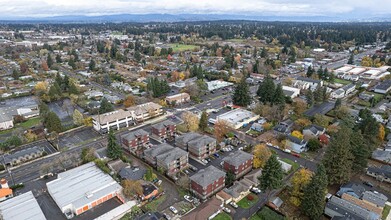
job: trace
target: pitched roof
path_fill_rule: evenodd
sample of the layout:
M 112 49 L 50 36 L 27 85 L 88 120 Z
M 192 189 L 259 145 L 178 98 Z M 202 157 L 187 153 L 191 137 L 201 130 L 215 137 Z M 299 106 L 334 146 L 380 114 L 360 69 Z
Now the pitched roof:
M 188 132 L 190 133 L 186 133 L 180 136 L 175 139 L 177 143 L 183 144 L 187 144 L 190 141 L 197 138 L 201 137 L 203 135 L 193 132 Z
M 165 121 L 155 124 L 154 123 L 151 127 L 156 129 L 159 130 L 160 130 L 168 126 L 171 126 L 176 124 L 174 123 L 173 122 L 169 120 L 165 120 Z
M 120 109 L 115 111 L 114 111 L 98 115 L 92 116 L 93 120 L 94 120 L 101 124 L 104 124 L 116 121 L 117 119 L 121 119 L 128 118 L 132 117 L 132 113 L 130 111 L 126 111 L 122 109 Z
M 163 143 L 156 146 L 154 146 L 148 149 L 144 150 L 144 155 L 149 156 L 154 158 L 155 157 L 166 152 L 170 151 L 175 148 L 174 147 L 166 143 Z
M 309 78 L 299 76 L 298 78 L 297 76 L 297 80 L 309 82 L 314 83 L 319 83 L 322 81 L 318 80 L 317 80 Z
M 188 154 L 189 153 L 181 149 L 176 147 L 168 151 L 157 156 L 156 155 L 156 159 L 163 162 L 167 165 L 173 161 L 178 159 L 184 156 L 187 156 Z
M 240 151 L 233 152 L 231 153 L 222 160 L 226 162 L 229 164 L 234 166 L 238 166 L 247 161 L 253 158 L 253 155 L 243 151 L 239 150 Z
M 222 177 L 225 177 L 226 173 L 211 165 L 204 169 L 199 170 L 197 173 L 190 177 L 190 180 L 197 183 L 198 184 L 203 187 L 206 187 L 211 184 L 218 179 Z
M 13 194 L 13 190 L 9 188 L 1 188 L 0 191 L 0 198 L 2 198 Z
M 383 176 L 391 179 L 391 166 L 389 165 L 384 165 L 379 168 L 377 167 L 368 167 L 367 171 L 374 173 L 378 174 L 376 175 L 381 175 Z
M 388 201 L 388 198 L 384 195 L 381 193 L 374 191 L 375 192 L 369 191 L 365 191 L 362 195 L 362 199 L 368 201 L 381 207 L 384 207 L 386 202 Z
M 194 139 L 188 142 L 189 149 L 197 149 L 205 146 L 211 143 L 216 142 L 216 139 L 213 138 L 206 135 L 204 135 L 202 136 Z
M 307 143 L 304 139 L 300 139 L 296 137 L 291 135 L 287 135 L 287 139 L 291 142 L 292 142 L 296 144 L 302 145 L 306 145 Z
M 391 86 L 391 80 L 386 80 L 376 86 L 375 89 L 382 90 L 386 90 L 390 88 Z
M 333 210 L 333 212 L 339 213 L 339 215 L 348 217 L 349 216 L 356 220 L 376 220 L 380 217 L 378 215 L 363 208 L 355 204 L 345 200 L 339 198 L 335 196 L 332 196 L 328 202 L 326 204 L 326 210 L 328 209 Z
M 213 197 L 204 203 L 202 203 L 195 209 L 186 215 L 180 218 L 183 220 L 203 220 L 207 219 L 212 215 L 221 209 L 222 201 L 221 201 L 215 197 Z
M 121 136 L 122 139 L 131 140 L 133 140 L 137 138 L 138 137 L 142 136 L 149 135 L 149 133 L 142 129 L 138 129 L 138 130 L 127 133 L 126 133 L 122 135 Z

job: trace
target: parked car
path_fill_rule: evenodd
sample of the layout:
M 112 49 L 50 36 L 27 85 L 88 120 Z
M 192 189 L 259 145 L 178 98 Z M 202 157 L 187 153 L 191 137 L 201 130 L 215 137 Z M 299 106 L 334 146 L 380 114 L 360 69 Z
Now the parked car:
M 163 214 L 164 218 L 168 220 L 171 220 L 171 218 L 168 214 L 164 213 Z
M 221 156 L 217 153 L 212 154 L 217 158 L 219 158 Z
M 197 170 L 199 169 L 193 166 L 190 166 L 190 170 L 194 171 L 195 172 L 199 171 Z
M 205 159 L 209 162 L 211 162 L 211 158 L 207 158 Z
M 178 211 L 175 207 L 171 206 L 168 208 L 175 214 L 179 213 L 178 212 Z
M 185 195 L 184 198 L 185 200 L 191 203 L 193 202 L 193 198 L 190 196 L 189 195 Z
M 202 159 L 201 161 L 206 164 L 209 162 L 205 159 Z
M 255 187 L 253 187 L 253 189 L 252 187 L 250 191 L 256 194 L 260 194 L 261 192 L 261 190 Z
M 367 181 L 364 181 L 363 184 L 368 186 L 373 187 L 374 186 L 371 182 Z
M 236 203 L 232 202 L 229 203 L 229 204 L 236 209 L 237 207 L 238 209 L 238 205 Z
M 227 213 L 231 213 L 231 210 L 229 208 L 225 207 L 222 208 L 224 212 L 225 211 Z

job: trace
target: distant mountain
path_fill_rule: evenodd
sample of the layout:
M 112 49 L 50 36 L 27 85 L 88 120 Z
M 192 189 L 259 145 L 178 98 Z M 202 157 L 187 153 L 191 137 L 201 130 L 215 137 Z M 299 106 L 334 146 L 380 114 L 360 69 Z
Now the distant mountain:
M 376 22 L 391 21 L 391 16 L 385 16 L 361 19 L 357 18 L 346 18 L 329 16 L 268 16 L 246 15 L 218 14 L 119 14 L 115 15 L 111 15 L 91 16 L 79 15 L 59 16 L 39 18 L 16 18 L 18 17 L 4 19 L 0 19 L 1 22 L 12 23 L 92 23 L 115 22 L 137 22 L 141 23 L 152 22 L 173 22 L 196 21 L 205 21 L 228 20 L 241 20 L 264 21 L 297 21 L 302 22 L 306 21 L 317 22 L 345 22 L 354 21 Z

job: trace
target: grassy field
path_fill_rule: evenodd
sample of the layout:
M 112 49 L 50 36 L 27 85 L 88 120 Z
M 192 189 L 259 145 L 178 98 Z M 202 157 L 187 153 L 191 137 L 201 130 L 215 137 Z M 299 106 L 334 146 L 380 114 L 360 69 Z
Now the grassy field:
M 298 169 L 299 168 L 299 164 L 298 164 L 291 160 L 286 158 L 281 158 L 283 159 L 279 159 L 281 160 L 291 165 L 292 165 L 292 170 L 290 171 L 294 171 Z
M 382 216 L 382 220 L 385 220 L 389 214 L 391 209 L 391 206 L 385 205 L 384 209 L 383 210 Z
M 222 212 L 217 215 L 217 216 L 212 219 L 214 220 L 230 220 L 232 219 L 231 216 L 224 212 Z
M 336 78 L 335 78 L 334 82 L 337 83 L 339 83 L 345 85 L 352 83 L 351 82 L 347 80 Z
M 156 211 L 158 206 L 164 202 L 166 198 L 166 197 L 167 196 L 163 195 L 161 196 L 157 199 L 156 199 L 151 202 L 150 202 L 143 207 L 146 209 L 152 211 Z
M 191 51 L 195 49 L 195 48 L 199 48 L 198 46 L 194 45 L 178 44 L 168 44 L 170 45 L 168 46 L 172 48 L 174 52 L 190 51 Z
M 261 211 L 259 211 L 250 218 L 250 220 L 283 220 L 286 219 L 282 216 L 278 214 L 274 211 L 267 207 L 263 207 Z
M 247 196 L 245 197 L 236 204 L 242 208 L 247 209 L 251 207 L 258 201 L 258 197 L 254 194 L 251 193 L 251 194 L 248 195 L 252 195 L 253 199 L 252 201 L 248 200 Z
M 37 117 L 30 119 L 25 122 L 19 124 L 18 126 L 19 126 L 26 129 L 33 127 L 31 126 L 36 126 L 40 124 L 41 123 L 41 119 L 40 117 Z

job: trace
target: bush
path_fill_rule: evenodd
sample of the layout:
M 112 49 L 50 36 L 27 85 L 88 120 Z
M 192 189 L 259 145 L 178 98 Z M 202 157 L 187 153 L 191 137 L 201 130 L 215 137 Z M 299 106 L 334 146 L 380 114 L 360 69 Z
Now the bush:
M 247 196 L 247 200 L 252 201 L 254 200 L 254 196 L 250 194 Z

